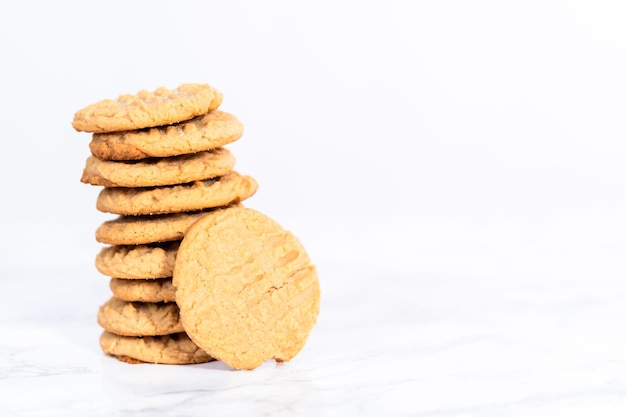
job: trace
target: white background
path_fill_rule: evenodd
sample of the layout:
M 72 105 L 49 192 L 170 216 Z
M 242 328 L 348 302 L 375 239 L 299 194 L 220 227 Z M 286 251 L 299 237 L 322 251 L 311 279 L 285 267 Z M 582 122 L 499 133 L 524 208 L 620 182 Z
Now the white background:
M 626 392 L 626 296 L 624 254 L 626 250 L 626 144 L 626 2 L 617 1 L 541 1 L 315 1 L 214 1 L 0 2 L 0 234 L 0 293 L 0 334 L 0 364 L 0 408 L 13 415 L 63 415 L 99 412 L 103 415 L 154 415 L 154 407 L 165 414 L 205 415 L 208 406 L 271 415 L 290 414 L 294 403 L 310 414 L 368 415 L 532 416 L 624 415 Z M 70 125 L 75 111 L 98 100 L 161 86 L 173 88 L 184 82 L 210 83 L 224 94 L 223 109 L 236 115 L 246 125 L 243 138 L 229 147 L 237 158 L 236 170 L 255 177 L 261 188 L 246 204 L 269 215 L 299 236 L 319 269 L 322 292 L 321 315 L 303 352 L 288 367 L 265 366 L 257 372 L 224 374 L 218 364 L 183 368 L 129 367 L 102 355 L 97 344 L 96 307 L 109 297 L 108 280 L 94 269 L 96 227 L 113 216 L 97 212 L 95 202 L 99 189 L 79 182 L 88 150 L 89 134 L 75 132 Z
M 237 170 L 255 176 L 261 187 L 248 205 L 262 210 L 298 234 L 320 265 L 338 259 L 378 268 L 396 267 L 417 272 L 441 270 L 543 274 L 553 279 L 582 274 L 610 272 L 623 245 L 625 193 L 624 143 L 626 104 L 626 4 L 618 1 L 428 2 L 121 2 L 3 2 L 0 6 L 0 120 L 2 128 L 2 269 L 10 270 L 34 264 L 65 265 L 97 251 L 92 232 L 106 217 L 94 209 L 98 189 L 78 182 L 88 150 L 89 134 L 74 132 L 70 125 L 74 111 L 102 98 L 186 82 L 208 82 L 225 93 L 223 109 L 237 115 L 246 126 L 244 137 L 230 147 L 238 158 Z M 571 251 L 595 257 L 567 256 Z

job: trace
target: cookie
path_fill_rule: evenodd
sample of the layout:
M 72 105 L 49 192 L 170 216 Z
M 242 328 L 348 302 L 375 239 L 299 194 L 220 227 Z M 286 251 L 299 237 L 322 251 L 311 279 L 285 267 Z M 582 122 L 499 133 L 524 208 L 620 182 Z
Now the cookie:
M 147 362 L 139 360 L 138 360 L 128 356 L 122 355 L 110 355 L 113 356 L 121 362 L 127 363 L 130 364 L 144 364 Z M 124 336 L 119 336 L 108 333 L 114 336 L 121 337 L 126 337 L 130 338 L 132 337 Z M 165 336 L 153 336 L 156 337 L 167 337 Z M 137 337 L 137 339 L 141 339 L 143 337 Z
M 285 230 L 276 222 L 258 211 L 242 207 L 217 210 L 208 214 L 194 224 L 182 240 L 175 264 L 173 282 L 176 288 L 176 301 L 180 308 L 181 321 L 186 332 L 193 341 L 211 356 L 237 369 L 254 369 L 271 357 L 281 362 L 292 359 L 303 347 L 319 313 L 320 290 L 316 270 L 302 245 L 293 234 Z
M 162 87 L 152 92 L 142 90 L 134 95 L 129 94 L 121 95 L 115 100 L 108 99 L 89 105 L 75 113 L 72 125 L 76 131 L 95 132 L 111 132 L 140 129 L 148 127 L 160 126 L 187 120 L 207 113 L 218 108 L 223 98 L 222 94 L 207 84 L 183 84 L 172 90 Z
M 141 245 L 115 245 L 102 248 L 96 257 L 95 266 L 99 272 L 110 277 L 129 279 L 143 279 L 166 278 L 172 276 L 175 260 L 180 241 L 175 241 L 163 244 Z
M 122 215 L 112 220 L 106 221 L 97 228 L 96 233 L 96 240 L 99 242 L 112 245 L 132 245 L 181 240 L 190 226 L 203 216 L 214 209 L 208 209 L 203 211 L 154 215 Z
M 173 286 L 171 278 L 155 279 L 151 280 L 143 279 L 126 279 L 112 278 L 110 282 L 110 288 L 115 298 L 125 301 L 134 302 L 150 302 L 154 303 L 163 302 L 175 302 L 175 287 Z
M 209 355 L 192 342 L 190 338 L 184 333 L 176 333 L 171 335 L 138 337 L 117 335 L 104 330 L 99 340 L 101 348 L 105 353 L 111 355 L 124 362 L 131 363 L 189 364 L 195 364 L 209 362 L 213 360 Z
M 184 331 L 179 318 L 179 309 L 175 303 L 157 303 L 135 302 L 127 302 L 113 297 L 99 308 L 97 319 L 99 325 L 107 331 L 118 335 L 127 336 L 151 336 L 172 334 Z
M 241 175 L 233 171 L 221 177 L 178 185 L 153 188 L 104 188 L 98 195 L 96 206 L 99 211 L 127 215 L 173 213 L 199 210 L 222 206 L 232 203 L 238 203 L 250 197 L 256 192 L 258 185 L 252 177 Z
M 231 152 L 223 148 L 166 158 L 153 158 L 136 161 L 104 161 L 92 156 L 88 157 L 80 182 L 98 186 L 113 187 L 148 187 L 178 184 L 222 176 L 231 171 L 235 164 L 235 159 Z
M 168 126 L 164 126 L 135 131 L 128 131 L 93 135 L 89 147 L 93 155 L 102 160 L 134 160 L 152 157 L 166 157 L 198 152 L 220 147 L 238 140 L 242 136 L 244 127 L 236 117 L 228 113 L 217 110 L 184 122 Z

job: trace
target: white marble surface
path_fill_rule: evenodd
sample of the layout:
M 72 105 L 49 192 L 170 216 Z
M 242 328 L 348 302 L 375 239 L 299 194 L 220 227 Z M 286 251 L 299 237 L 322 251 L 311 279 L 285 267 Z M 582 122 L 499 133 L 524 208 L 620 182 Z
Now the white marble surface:
M 0 289 L 4 299 L 0 306 L 0 416 L 184 416 L 227 415 L 494 416 L 623 416 L 626 412 L 626 286 L 621 283 L 623 270 L 616 270 L 623 245 L 604 245 L 588 234 L 585 240 L 554 243 L 544 234 L 545 245 L 493 240 L 498 233 L 486 226 L 484 236 L 475 238 L 476 245 L 446 243 L 445 231 L 438 242 L 430 232 L 430 243 L 416 238 L 414 245 L 423 256 L 416 256 L 412 266 L 386 267 L 386 259 L 362 258 L 362 262 L 322 260 L 319 264 L 323 293 L 322 312 L 304 350 L 290 363 L 278 365 L 270 361 L 255 371 L 232 371 L 219 362 L 194 366 L 128 365 L 102 355 L 96 341 L 100 331 L 95 321 L 96 307 L 108 297 L 107 281 L 86 265 L 51 268 L 33 264 L 31 271 L 3 272 Z M 394 250 L 371 239 L 370 249 L 379 245 L 379 256 L 389 258 Z M 518 253 L 504 256 L 514 247 Z M 432 231 L 442 228 L 432 222 Z

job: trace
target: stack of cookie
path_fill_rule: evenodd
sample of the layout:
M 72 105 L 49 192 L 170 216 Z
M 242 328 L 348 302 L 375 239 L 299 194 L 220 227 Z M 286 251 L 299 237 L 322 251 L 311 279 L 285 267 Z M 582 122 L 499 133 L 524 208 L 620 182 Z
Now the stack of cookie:
M 172 279 L 175 259 L 180 242 L 189 226 L 214 208 L 238 203 L 253 195 L 257 188 L 256 180 L 233 171 L 236 158 L 223 146 L 240 138 L 243 132 L 243 125 L 232 115 L 217 109 L 222 101 L 222 94 L 208 85 L 188 84 L 171 91 L 162 87 L 154 92 L 143 91 L 135 95 L 124 95 L 115 100 L 105 100 L 86 107 L 75 114 L 73 125 L 76 130 L 94 133 L 90 144 L 91 156 L 87 159 L 81 182 L 104 187 L 97 199 L 97 210 L 120 216 L 101 225 L 96 232 L 96 240 L 107 245 L 96 257 L 96 268 L 111 279 L 112 298 L 98 310 L 98 322 L 105 330 L 101 340 L 102 350 L 123 360 L 168 363 L 197 363 L 212 359 L 187 337 L 180 322 Z
M 300 242 L 268 216 L 239 204 L 256 193 L 257 181 L 233 170 L 236 159 L 224 146 L 242 137 L 243 126 L 234 116 L 219 110 L 223 95 L 207 84 L 185 84 L 173 90 L 160 88 L 153 92 L 142 91 L 135 95 L 124 95 L 115 100 L 103 100 L 76 112 L 72 125 L 76 130 L 94 133 L 81 182 L 103 187 L 97 199 L 96 209 L 119 216 L 102 224 L 96 231 L 96 239 L 105 245 L 96 258 L 96 269 L 109 278 L 112 297 L 98 310 L 98 323 L 104 329 L 99 343 L 104 352 L 126 362 L 186 364 L 220 360 L 237 369 L 254 369 L 267 359 L 290 360 L 301 350 L 318 317 L 320 293 L 316 270 Z

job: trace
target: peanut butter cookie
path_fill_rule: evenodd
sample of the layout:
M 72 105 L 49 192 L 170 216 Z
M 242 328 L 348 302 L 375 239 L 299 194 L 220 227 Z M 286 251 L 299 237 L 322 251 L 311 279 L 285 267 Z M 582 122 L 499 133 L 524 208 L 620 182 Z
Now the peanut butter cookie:
M 175 302 L 175 287 L 173 286 L 171 278 L 153 279 L 126 279 L 112 278 L 110 282 L 110 288 L 115 298 L 125 301 L 132 302 L 150 302 L 154 303 L 163 302 Z
M 181 240 L 190 226 L 203 216 L 214 209 L 208 209 L 203 211 L 154 215 L 122 215 L 112 220 L 106 221 L 97 228 L 96 233 L 96 240 L 99 242 L 112 245 L 132 245 Z
M 302 245 L 293 234 L 283 229 L 273 220 L 259 212 L 248 208 L 238 207 L 214 211 L 206 215 L 191 227 L 182 241 L 176 261 L 173 281 L 176 288 L 176 301 L 180 308 L 180 316 L 184 329 L 193 341 L 211 356 L 237 369 L 254 369 L 266 360 L 273 358 L 280 362 L 290 360 L 302 349 L 319 313 L 320 290 L 316 271 Z
M 113 297 L 99 308 L 97 319 L 99 325 L 107 331 L 118 335 L 127 336 L 147 336 L 164 335 L 182 332 L 183 330 L 179 317 L 179 309 L 175 303 L 161 303 L 127 302 Z
M 92 156 L 87 158 L 81 181 L 92 185 L 110 187 L 147 187 L 180 184 L 222 176 L 231 171 L 235 164 L 235 159 L 231 152 L 223 148 L 165 158 L 152 158 L 136 161 L 105 161 Z
M 98 196 L 96 206 L 98 210 L 115 214 L 134 215 L 173 213 L 202 210 L 202 209 L 218 207 L 240 202 L 250 197 L 256 192 L 258 185 L 252 177 L 238 174 L 235 170 L 225 175 L 212 179 L 177 185 L 152 188 L 136 188 L 108 187 L 103 189 Z
M 175 260 L 180 242 L 174 241 L 168 243 L 144 245 L 115 245 L 102 248 L 96 257 L 95 266 L 99 272 L 110 277 L 129 279 L 142 279 L 165 278 L 172 276 Z
M 94 134 L 89 145 L 92 154 L 101 160 L 134 160 L 152 157 L 166 157 L 198 152 L 224 146 L 237 140 L 242 136 L 244 127 L 236 117 L 228 113 L 217 110 L 188 121 L 171 125 L 139 130 L 100 134 Z
M 190 338 L 184 333 L 177 333 L 169 335 L 136 337 L 130 336 L 122 336 L 104 331 L 100 338 L 100 345 L 104 353 L 111 355 L 124 362 L 133 363 L 186 364 L 195 364 L 209 362 L 213 360 L 209 355 L 192 342 Z
M 218 108 L 223 98 L 222 94 L 207 84 L 184 84 L 172 90 L 162 87 L 153 92 L 143 90 L 134 95 L 129 94 L 121 95 L 116 100 L 106 99 L 90 105 L 76 112 L 72 124 L 75 130 L 89 132 L 111 132 L 140 129 L 148 127 L 160 126 L 187 120 L 207 113 Z

